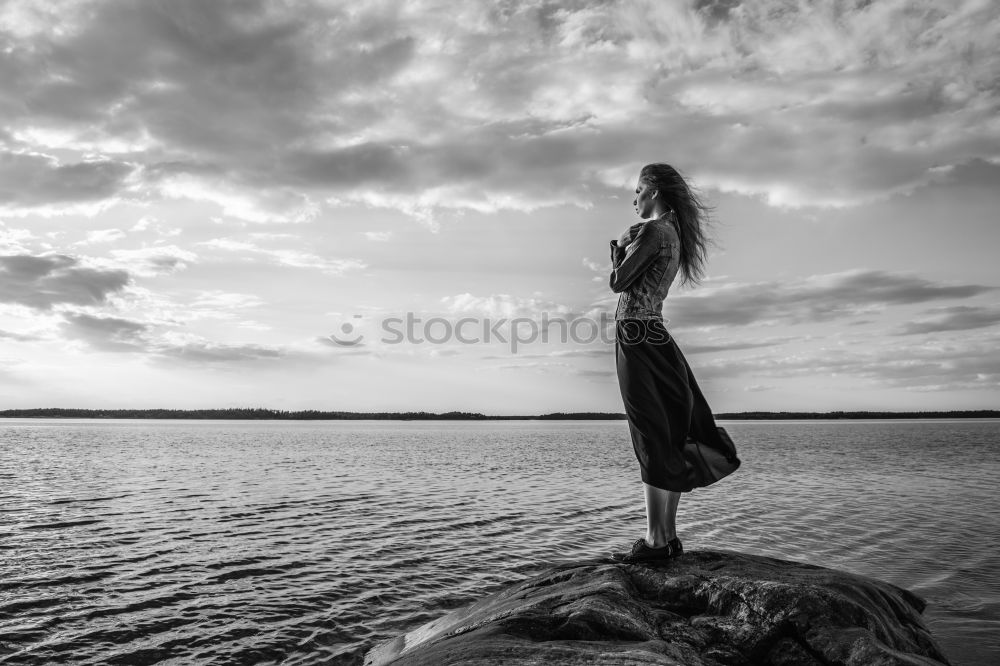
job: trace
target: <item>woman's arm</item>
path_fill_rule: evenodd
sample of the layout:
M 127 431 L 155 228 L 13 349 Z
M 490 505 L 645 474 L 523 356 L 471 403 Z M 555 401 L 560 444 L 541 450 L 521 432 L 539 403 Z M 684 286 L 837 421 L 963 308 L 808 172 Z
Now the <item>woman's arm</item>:
M 625 254 L 625 248 L 619 245 L 618 239 L 610 241 L 612 268 L 617 268 L 619 265 Z
M 617 242 L 618 245 L 623 248 L 630 244 L 636 237 L 640 228 L 646 223 L 642 221 L 631 226 L 621 235 Z
M 635 238 L 637 233 L 643 222 L 640 222 L 628 228 L 618 239 L 611 241 L 611 251 L 612 267 L 617 268 L 624 257 L 626 252 L 626 248 Z
M 617 247 L 618 241 L 613 242 L 612 249 L 612 270 L 609 280 L 609 286 L 613 292 L 618 293 L 627 289 L 655 259 L 660 248 L 656 233 L 650 224 L 640 223 L 634 238 L 625 248 Z

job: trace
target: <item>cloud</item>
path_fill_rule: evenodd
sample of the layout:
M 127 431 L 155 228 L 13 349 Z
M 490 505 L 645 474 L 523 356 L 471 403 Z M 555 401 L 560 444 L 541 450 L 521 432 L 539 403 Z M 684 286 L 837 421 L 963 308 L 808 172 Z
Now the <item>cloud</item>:
M 143 322 L 112 316 L 97 316 L 85 313 L 67 313 L 63 315 L 62 332 L 67 338 L 83 342 L 96 351 L 143 354 L 162 362 L 176 361 L 194 363 L 221 363 L 225 364 L 295 358 L 302 356 L 301 352 L 293 352 L 284 348 L 248 343 L 235 344 L 214 342 L 189 336 L 178 340 L 176 335 L 156 335 L 153 326 Z
M 68 337 L 85 342 L 92 347 L 101 351 L 126 352 L 135 352 L 144 351 L 148 344 L 145 337 L 149 327 L 145 324 L 121 318 L 106 316 L 102 317 L 83 313 L 69 313 L 64 316 L 63 332 Z
M 600 379 L 604 379 L 611 378 L 616 376 L 616 371 L 611 370 L 583 369 L 579 369 L 574 372 L 574 374 L 585 377 Z
M 999 66 L 1000 6 L 979 0 L 893 0 L 854 2 L 585 0 L 569 3 L 453 3 L 443 0 L 391 3 L 238 0 L 150 2 L 8 0 L 3 6 L 0 108 L 7 132 L 0 136 L 0 203 L 12 209 L 136 198 L 182 197 L 216 202 L 230 215 L 259 222 L 310 220 L 322 203 L 393 207 L 431 223 L 436 210 L 524 210 L 557 205 L 587 205 L 633 178 L 637 164 L 662 158 L 649 147 L 669 145 L 673 158 L 703 185 L 755 196 L 779 206 L 846 206 L 912 191 L 973 160 L 1000 161 L 1000 90 L 994 83 Z
M 65 163 L 53 157 L 41 154 L 17 153 L 0 150 L 0 211 L 9 212 L 21 209 L 47 209 L 60 204 L 99 201 L 117 196 L 125 191 L 128 177 L 135 170 L 134 166 L 113 160 L 103 159 Z
M 111 257 L 117 262 L 124 265 L 128 271 L 136 275 L 147 277 L 175 272 L 188 266 L 197 260 L 197 255 L 191 251 L 183 249 L 175 245 L 156 245 L 133 249 L 115 249 L 110 252 Z
M 48 310 L 57 305 L 99 305 L 105 303 L 110 296 L 120 293 L 131 281 L 129 273 L 123 270 L 109 270 L 86 266 L 78 258 L 62 254 L 38 255 L 14 255 L 0 256 L 0 302 L 14 303 L 40 310 Z
M 584 358 L 596 358 L 606 360 L 614 358 L 613 339 L 608 342 L 598 341 L 599 347 L 590 349 L 559 349 L 548 352 L 531 353 L 523 351 L 519 348 L 516 354 L 518 359 Z M 507 360 L 511 359 L 511 354 L 497 355 L 490 354 L 478 357 L 484 360 Z M 550 342 L 558 342 L 558 338 L 550 338 Z
M 36 236 L 28 229 L 9 228 L 0 220 L 0 253 L 7 254 L 29 254 L 31 249 L 23 242 L 36 240 Z
M 332 275 L 342 275 L 348 272 L 366 268 L 367 264 L 362 260 L 354 258 L 326 258 L 298 250 L 260 247 L 251 243 L 227 238 L 200 242 L 200 245 L 236 253 L 242 253 L 244 258 L 260 257 L 278 265 L 300 268 L 316 269 Z
M 126 234 L 121 229 L 104 229 L 102 230 L 96 230 L 88 231 L 85 240 L 77 243 L 77 245 L 103 243 L 111 243 L 125 238 Z
M 734 326 L 775 321 L 795 323 L 828 321 L 848 317 L 893 305 L 925 303 L 938 300 L 967 298 L 992 291 L 994 287 L 975 284 L 951 284 L 937 283 L 910 275 L 869 270 L 856 270 L 845 272 L 814 276 L 795 282 L 773 281 L 745 284 L 732 284 L 701 289 L 697 294 L 677 296 L 668 301 L 666 310 L 676 325 L 685 327 L 718 326 Z
M 884 387 L 918 391 L 985 390 L 1000 391 L 1000 361 L 994 353 L 999 340 L 995 338 L 956 342 L 921 342 L 914 344 L 874 344 L 869 340 L 843 346 L 824 347 L 787 355 L 759 355 L 741 358 L 720 358 L 697 364 L 694 370 L 700 380 L 729 380 L 741 376 L 806 379 L 817 383 L 835 377 L 847 377 Z
M 433 349 L 428 352 L 428 355 L 435 358 L 440 357 L 444 357 L 460 355 L 461 351 L 457 349 Z
M 794 341 L 799 342 L 804 338 L 798 337 L 782 337 L 762 340 L 749 340 L 725 341 L 714 343 L 692 343 L 683 345 L 683 350 L 686 355 L 692 355 L 704 353 L 717 353 L 779 346 L 786 343 Z
M 569 307 L 548 299 L 533 297 L 523 297 L 507 294 L 492 294 L 488 296 L 476 296 L 467 292 L 466 293 L 440 298 L 441 302 L 449 314 L 459 314 L 474 315 L 495 319 L 504 319 L 525 318 L 536 320 L 545 315 L 551 319 L 570 319 L 580 316 L 573 314 Z
M 189 305 L 194 308 L 204 308 L 228 310 L 258 307 L 264 303 L 257 295 L 212 290 L 201 292 Z
M 935 332 L 969 330 L 988 327 L 1000 324 L 1000 310 L 991 308 L 968 306 L 953 306 L 942 308 L 936 308 L 930 311 L 941 315 L 933 319 L 909 322 L 900 327 L 896 335 L 926 334 Z
M 20 342 L 34 341 L 42 338 L 35 335 L 8 331 L 0 329 L 0 339 L 12 340 Z
M 131 231 L 136 232 L 145 231 L 151 227 L 149 226 L 156 224 L 156 219 L 152 217 L 148 216 L 143 216 L 132 226 Z
M 546 373 L 553 369 L 568 367 L 572 367 L 570 364 L 557 362 L 546 362 L 530 361 L 532 362 L 502 364 L 491 366 L 493 369 L 506 370 L 528 370 L 542 373 Z
M 285 357 L 287 352 L 279 348 L 253 344 L 222 344 L 203 341 L 185 343 L 181 345 L 163 346 L 156 349 L 156 353 L 162 357 L 194 363 L 211 362 L 221 362 L 225 363 L 280 359 Z

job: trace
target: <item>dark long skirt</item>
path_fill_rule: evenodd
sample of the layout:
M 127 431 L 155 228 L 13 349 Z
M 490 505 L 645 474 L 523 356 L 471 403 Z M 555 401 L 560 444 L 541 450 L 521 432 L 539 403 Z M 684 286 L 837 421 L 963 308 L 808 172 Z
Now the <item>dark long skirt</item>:
M 660 319 L 626 319 L 616 321 L 616 359 L 617 373 L 635 454 L 639 462 L 643 482 L 661 489 L 684 492 L 709 485 L 732 473 L 741 465 L 733 443 L 724 429 L 718 426 L 686 360 Z

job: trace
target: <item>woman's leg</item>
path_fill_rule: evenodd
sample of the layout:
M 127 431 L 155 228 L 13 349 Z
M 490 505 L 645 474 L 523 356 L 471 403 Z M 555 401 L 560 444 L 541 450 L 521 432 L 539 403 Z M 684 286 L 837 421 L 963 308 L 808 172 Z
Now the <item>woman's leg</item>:
M 647 523 L 647 533 L 645 539 L 648 546 L 656 548 L 663 547 L 669 541 L 676 537 L 676 514 L 681 493 L 662 489 L 644 483 Z

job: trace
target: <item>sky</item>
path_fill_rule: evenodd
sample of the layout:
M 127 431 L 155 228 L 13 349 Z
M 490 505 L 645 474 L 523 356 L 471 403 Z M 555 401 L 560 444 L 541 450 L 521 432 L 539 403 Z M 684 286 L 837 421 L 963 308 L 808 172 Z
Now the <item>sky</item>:
M 284 0 L 0 0 L 0 408 L 265 408 L 537 414 L 561 411 L 623 411 L 615 370 L 609 242 L 637 221 L 631 202 L 640 167 L 662 161 L 677 167 L 714 207 L 709 229 L 714 241 L 703 283 L 671 287 L 663 316 L 715 411 L 947 410 L 1000 408 L 1000 224 L 1000 5 L 992 0 L 753 0 L 652 0 L 331 2 Z

